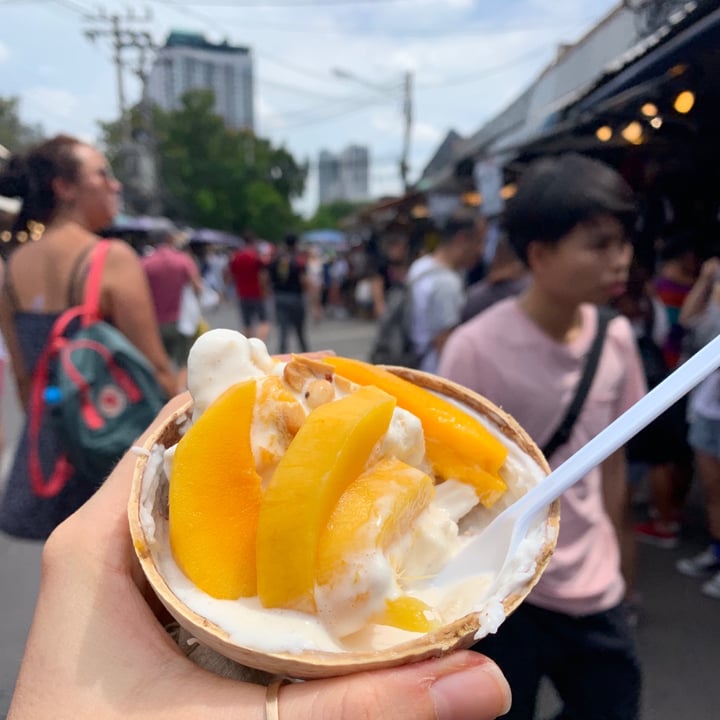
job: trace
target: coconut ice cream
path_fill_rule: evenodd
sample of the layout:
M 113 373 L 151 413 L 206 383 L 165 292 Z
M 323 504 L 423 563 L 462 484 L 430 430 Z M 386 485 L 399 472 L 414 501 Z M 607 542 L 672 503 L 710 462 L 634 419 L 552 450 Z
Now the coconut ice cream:
M 543 455 L 513 420 L 482 398 L 440 378 L 405 369 L 384 370 L 343 358 L 272 360 L 263 344 L 232 331 L 218 330 L 203 334 L 190 352 L 188 381 L 194 404 L 180 411 L 151 439 L 139 457 L 129 512 L 137 554 L 153 587 L 180 624 L 219 653 L 248 666 L 300 677 L 325 676 L 403 663 L 446 652 L 493 632 L 531 589 L 548 560 L 558 532 L 557 504 L 531 528 L 510 568 L 498 579 L 472 575 L 447 587 L 434 585 L 431 578 L 490 520 L 549 473 Z

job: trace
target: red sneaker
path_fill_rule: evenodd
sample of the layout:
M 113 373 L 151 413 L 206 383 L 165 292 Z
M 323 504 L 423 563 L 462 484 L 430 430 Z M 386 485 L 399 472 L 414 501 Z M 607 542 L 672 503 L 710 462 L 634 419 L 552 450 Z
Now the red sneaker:
M 636 524 L 635 531 L 638 540 L 659 547 L 666 549 L 672 549 L 677 547 L 679 543 L 679 524 L 676 522 L 663 522 L 659 520 L 650 520 L 650 521 Z

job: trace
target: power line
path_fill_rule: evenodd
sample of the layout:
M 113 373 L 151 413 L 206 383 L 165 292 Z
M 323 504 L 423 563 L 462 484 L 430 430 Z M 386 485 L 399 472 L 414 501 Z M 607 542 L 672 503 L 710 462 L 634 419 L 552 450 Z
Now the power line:
M 189 17 L 199 20 L 219 32 L 225 33 L 228 27 L 222 26 L 220 22 L 211 16 L 197 11 L 189 7 L 184 6 L 175 0 L 151 0 L 153 1 L 166 6 L 171 9 L 175 9 L 179 13 Z
M 373 107 L 384 103 L 385 101 L 378 99 L 377 101 L 367 102 L 326 115 L 322 116 L 308 118 L 284 127 L 283 130 L 287 130 L 314 124 L 320 124 L 337 118 L 346 115 L 367 110 Z
M 314 69 L 305 68 L 293 62 L 287 61 L 263 50 L 259 50 L 254 46 L 253 51 L 255 55 L 274 64 L 289 70 L 297 74 L 309 77 L 312 79 L 319 79 L 324 83 L 328 81 L 328 76 L 319 72 Z M 188 7 L 177 0 L 152 0 L 186 16 L 191 17 L 204 23 L 207 27 L 211 27 L 215 31 L 226 33 L 228 27 L 222 25 L 214 18 L 207 14 L 198 12 Z
M 54 3 L 66 8 L 82 16 L 83 17 L 87 17 L 91 15 L 91 10 L 88 8 L 81 5 L 73 0 L 54 0 Z
M 205 7 L 229 7 L 266 8 L 319 7 L 354 6 L 387 5 L 412 2 L 416 0 L 203 0 L 180 0 L 174 4 L 181 5 L 191 5 Z
M 296 94 L 315 97 L 330 101 L 346 101 L 352 99 L 357 99 L 353 96 L 348 96 L 332 95 L 319 92 L 313 89 L 307 88 L 297 85 L 290 84 L 266 78 L 257 78 L 258 85 L 264 85 Z
M 73 0 L 55 0 L 55 2 L 69 8 L 74 10 L 84 15 L 88 15 L 92 12 L 90 9 L 81 5 Z
M 488 77 L 524 63 L 547 52 L 549 48 L 547 44 L 543 44 L 530 52 L 504 63 L 486 68 L 480 71 L 459 76 L 448 80 L 429 83 L 420 83 L 417 87 L 421 89 L 433 89 L 442 88 L 475 82 L 482 80 Z
M 547 51 L 547 44 L 528 53 L 505 63 L 487 69 L 477 73 L 472 73 L 446 80 L 432 83 L 421 83 L 417 85 L 418 89 L 445 88 L 462 84 L 475 82 L 523 63 Z M 330 75 L 318 71 L 317 69 L 300 66 L 295 62 L 289 61 L 269 53 L 265 50 L 254 48 L 254 52 L 259 58 L 302 76 L 312 79 L 318 79 L 326 84 Z M 180 0 L 152 0 L 184 14 L 192 16 L 217 30 L 222 29 L 223 33 L 227 28 L 221 27 L 215 19 L 204 13 L 197 13 Z M 319 96 L 325 95 L 314 89 L 298 87 L 298 91 Z M 228 3 L 228 5 L 238 5 L 243 3 Z M 275 81 L 264 82 L 272 85 Z M 284 89 L 288 89 L 292 86 L 285 85 Z M 282 83 L 275 83 L 278 88 Z

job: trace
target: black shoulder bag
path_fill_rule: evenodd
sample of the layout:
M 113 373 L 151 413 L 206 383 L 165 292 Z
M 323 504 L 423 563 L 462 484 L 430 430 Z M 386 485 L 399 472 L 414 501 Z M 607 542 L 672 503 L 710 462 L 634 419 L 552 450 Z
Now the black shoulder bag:
M 548 442 L 543 446 L 542 451 L 545 457 L 549 458 L 555 451 L 569 440 L 574 426 L 581 412 L 595 376 L 604 343 L 608 325 L 611 319 L 616 316 L 615 312 L 607 308 L 598 308 L 597 315 L 597 328 L 594 340 L 587 357 L 583 373 L 577 387 L 575 395 L 562 421 Z

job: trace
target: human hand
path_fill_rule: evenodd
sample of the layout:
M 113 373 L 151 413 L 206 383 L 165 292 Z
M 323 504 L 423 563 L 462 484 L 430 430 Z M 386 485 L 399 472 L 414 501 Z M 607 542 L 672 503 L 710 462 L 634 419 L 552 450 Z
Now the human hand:
M 117 720 L 122 719 L 223 720 L 266 720 L 266 687 L 225 679 L 205 671 L 186 658 L 162 627 L 162 609 L 150 590 L 136 560 L 129 533 L 126 509 L 136 457 L 129 451 L 94 497 L 53 532 L 44 549 L 40 592 L 8 720 Z M 330 720 L 360 718 L 407 720 L 490 720 L 509 710 L 510 690 L 495 663 L 477 653 L 462 651 L 443 658 L 397 668 L 283 686 L 279 698 L 280 720 Z M 189 399 L 186 393 L 169 402 L 140 442 Z
M 709 283 L 714 282 L 720 271 L 720 258 L 716 257 L 711 257 L 702 264 L 700 272 L 700 279 Z

